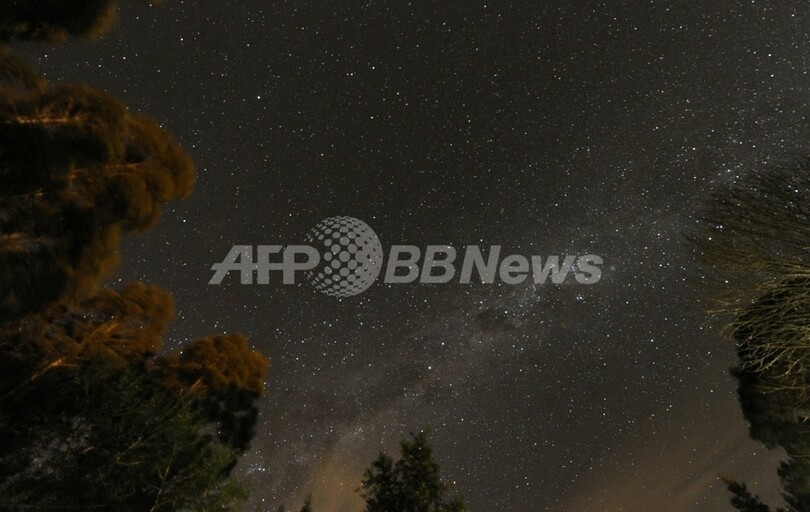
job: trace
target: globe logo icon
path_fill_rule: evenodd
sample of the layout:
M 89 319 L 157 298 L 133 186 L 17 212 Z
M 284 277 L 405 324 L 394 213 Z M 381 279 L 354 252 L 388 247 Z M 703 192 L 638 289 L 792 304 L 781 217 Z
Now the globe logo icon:
M 338 297 L 354 296 L 366 290 L 375 280 L 381 271 L 383 260 L 383 250 L 379 239 L 371 227 L 361 220 L 347 216 L 339 216 L 323 219 L 306 234 L 306 242 L 321 253 L 321 261 L 315 268 L 307 272 L 307 279 L 315 288 L 328 295 Z

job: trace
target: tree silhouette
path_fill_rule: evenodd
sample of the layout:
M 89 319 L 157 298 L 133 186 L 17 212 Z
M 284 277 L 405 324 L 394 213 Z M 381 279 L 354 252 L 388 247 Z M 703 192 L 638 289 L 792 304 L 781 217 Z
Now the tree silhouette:
M 130 367 L 90 361 L 52 366 L 11 390 L 5 389 L 0 405 L 0 506 L 4 510 L 28 510 L 37 509 L 130 511 L 228 510 L 247 496 L 246 489 L 228 476 L 239 454 L 238 450 L 216 441 L 191 400 L 170 392 L 155 379 Z
M 744 415 L 750 426 L 750 436 L 771 448 L 783 448 L 788 456 L 778 467 L 785 502 L 791 511 L 810 512 L 810 371 L 810 230 L 810 161 L 802 159 L 791 164 L 765 168 L 752 173 L 735 184 L 721 188 L 713 196 L 700 230 L 693 240 L 703 262 L 714 278 L 713 282 L 721 291 L 714 313 L 724 319 L 727 334 L 736 345 L 738 362 L 732 372 L 738 382 L 738 395 Z M 769 512 L 770 508 L 749 492 L 745 484 L 724 477 L 727 489 L 732 493 L 731 503 L 737 510 L 749 512 Z
M 106 289 L 76 305 L 59 305 L 0 326 L 0 454 L 0 497 L 0 508 L 16 503 L 68 506 L 80 511 L 91 505 L 106 510 L 177 510 L 187 506 L 197 510 L 214 510 L 245 495 L 229 476 L 238 455 L 248 447 L 257 417 L 256 401 L 261 393 L 266 362 L 261 355 L 248 349 L 244 336 L 220 336 L 193 341 L 182 355 L 172 352 L 158 358 L 153 356 L 162 347 L 162 338 L 173 311 L 170 294 L 159 288 L 132 282 L 119 292 Z
M 382 452 L 365 473 L 360 491 L 366 503 L 365 512 L 464 512 L 466 508 L 458 496 L 447 498 L 448 485 L 441 480 L 438 465 L 434 460 L 432 448 L 425 432 L 420 432 L 400 441 L 401 456 L 397 462 Z
M 745 484 L 733 480 L 727 477 L 721 477 L 728 490 L 732 494 L 731 503 L 734 508 L 741 512 L 771 512 L 771 509 L 760 500 L 759 496 L 752 495 Z M 779 508 L 775 512 L 787 512 L 783 509 Z

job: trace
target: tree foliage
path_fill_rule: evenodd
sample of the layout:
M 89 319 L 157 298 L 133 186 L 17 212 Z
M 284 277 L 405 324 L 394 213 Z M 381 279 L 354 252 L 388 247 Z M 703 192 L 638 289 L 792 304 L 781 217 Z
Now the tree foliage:
M 733 480 L 727 477 L 721 477 L 728 490 L 732 495 L 731 502 L 732 506 L 737 510 L 741 512 L 771 512 L 770 508 L 760 500 L 759 496 L 752 495 L 745 484 Z M 780 508 L 775 512 L 786 512 L 784 509 Z
M 400 442 L 401 458 L 395 462 L 390 456 L 382 453 L 365 472 L 360 491 L 366 503 L 365 512 L 465 512 L 466 508 L 458 496 L 447 497 L 448 485 L 441 480 L 438 465 L 434 460 L 432 447 L 425 432 L 420 432 Z
M 240 334 L 214 336 L 193 340 L 184 347 L 181 353 L 175 352 L 155 359 L 149 367 L 149 371 L 159 376 L 165 387 L 188 392 L 194 396 L 200 409 L 204 411 L 208 420 L 217 424 L 220 439 L 240 449 L 246 449 L 255 432 L 258 410 L 255 404 L 257 398 L 262 394 L 267 361 L 262 355 L 249 349 L 247 339 Z
M 194 167 L 190 158 L 164 129 L 150 118 L 133 113 L 110 95 L 83 85 L 49 85 L 25 63 L 3 50 L 0 54 L 0 321 L 13 319 L 59 300 L 73 301 L 91 296 L 118 263 L 117 247 L 123 232 L 148 230 L 158 220 L 161 203 L 186 197 L 190 193 L 194 179 Z
M 810 512 L 810 256 L 810 160 L 802 159 L 789 164 L 761 169 L 714 193 L 700 231 L 692 238 L 703 262 L 715 278 L 714 283 L 721 291 L 715 312 L 724 318 L 727 333 L 736 346 L 738 361 L 732 372 L 738 382 L 738 394 L 743 413 L 750 426 L 750 436 L 771 448 L 783 448 L 788 455 L 778 468 L 784 498 L 791 511 Z M 749 492 L 745 484 L 724 478 L 734 509 L 746 512 L 769 512 L 770 508 Z
M 722 282 L 726 280 L 735 292 L 737 283 L 757 286 L 763 281 L 763 277 L 807 275 L 810 267 L 810 203 L 805 199 L 810 191 L 810 159 L 800 158 L 781 165 L 773 165 L 754 170 L 732 184 L 722 187 L 715 192 L 703 217 L 700 229 L 692 239 L 704 264 L 711 268 Z
M 174 351 L 163 348 L 163 338 L 174 311 L 170 293 L 157 287 L 133 282 L 118 290 L 99 288 L 117 264 L 118 244 L 123 233 L 145 231 L 156 223 L 163 203 L 188 196 L 195 180 L 192 159 L 156 121 L 132 111 L 110 95 L 85 85 L 52 85 L 26 63 L 0 46 L 0 510 L 204 511 L 232 510 L 246 495 L 246 489 L 230 476 L 236 461 L 252 439 L 258 415 L 256 403 L 263 389 L 266 360 L 240 335 L 216 335 L 197 339 Z M 9 0 L 0 11 L 0 42 L 16 39 L 62 40 L 74 36 L 91 36 L 107 25 L 114 10 L 114 0 Z
M 256 402 L 262 391 L 266 360 L 248 348 L 244 336 L 217 336 L 191 341 L 187 350 L 156 356 L 173 310 L 170 294 L 160 288 L 132 282 L 120 291 L 105 289 L 77 304 L 59 304 L 0 326 L 0 483 L 0 509 L 13 510 L 22 504 L 45 508 L 57 505 L 67 510 L 95 509 L 117 511 L 229 510 L 245 496 L 245 490 L 229 476 L 232 468 L 253 437 L 258 413 Z
M 810 365 L 810 275 L 795 274 L 767 281 L 760 286 L 761 295 L 742 309 L 729 323 L 731 336 L 738 348 L 740 368 L 751 369 L 767 376 L 770 383 L 780 389 L 790 389 L 800 393 L 806 393 L 809 383 L 806 379 Z
M 191 400 L 172 393 L 150 376 L 127 366 L 101 364 L 97 361 L 53 364 L 20 384 L 4 382 L 0 407 L 0 505 L 3 510 L 26 510 L 37 509 L 129 511 L 228 510 L 247 496 L 246 489 L 229 476 L 239 453 L 237 449 L 216 441 L 212 428 L 206 424 Z

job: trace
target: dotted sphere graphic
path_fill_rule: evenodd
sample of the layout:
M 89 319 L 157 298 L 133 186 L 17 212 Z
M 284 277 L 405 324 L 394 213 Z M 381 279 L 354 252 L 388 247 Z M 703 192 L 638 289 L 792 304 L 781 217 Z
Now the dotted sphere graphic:
M 321 260 L 318 266 L 307 273 L 307 278 L 315 288 L 330 296 L 345 297 L 356 295 L 369 288 L 379 274 L 382 267 L 383 257 L 382 245 L 373 230 L 364 222 L 356 218 L 344 216 L 326 218 L 312 228 L 306 237 L 306 242 L 317 249 L 321 254 Z

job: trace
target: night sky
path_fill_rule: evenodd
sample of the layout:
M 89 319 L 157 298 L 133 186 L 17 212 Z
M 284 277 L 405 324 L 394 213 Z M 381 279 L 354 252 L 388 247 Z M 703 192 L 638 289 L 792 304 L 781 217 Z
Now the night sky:
M 113 93 L 136 111 L 148 113 L 176 135 L 198 164 L 198 182 L 190 200 L 169 205 L 155 231 L 126 239 L 113 285 L 137 278 L 172 290 L 178 311 L 167 346 L 216 332 L 243 332 L 271 361 L 257 438 L 237 470 L 250 479 L 261 511 L 300 504 L 310 491 L 318 512 L 358 511 L 362 505 L 355 491 L 364 469 L 380 450 L 395 452 L 401 435 L 430 426 L 440 467 L 474 512 L 704 511 L 729 509 L 718 471 L 747 480 L 764 499 L 778 495 L 774 471 L 779 456 L 749 440 L 729 372 L 734 352 L 705 319 L 707 289 L 684 238 L 710 190 L 764 163 L 807 152 L 810 36 L 807 1 L 478 2 L 175 0 L 156 8 L 133 2 L 121 6 L 119 24 L 99 42 L 59 46 L 15 44 L 54 81 L 87 82 Z M 505 254 L 596 254 L 604 257 L 603 279 L 595 285 L 375 284 L 360 296 L 338 299 L 321 294 L 305 283 L 244 286 L 232 275 L 220 286 L 208 285 L 211 265 L 222 260 L 233 244 L 303 243 L 306 232 L 321 219 L 343 214 L 361 219 L 375 230 L 383 244 L 503 245 Z

